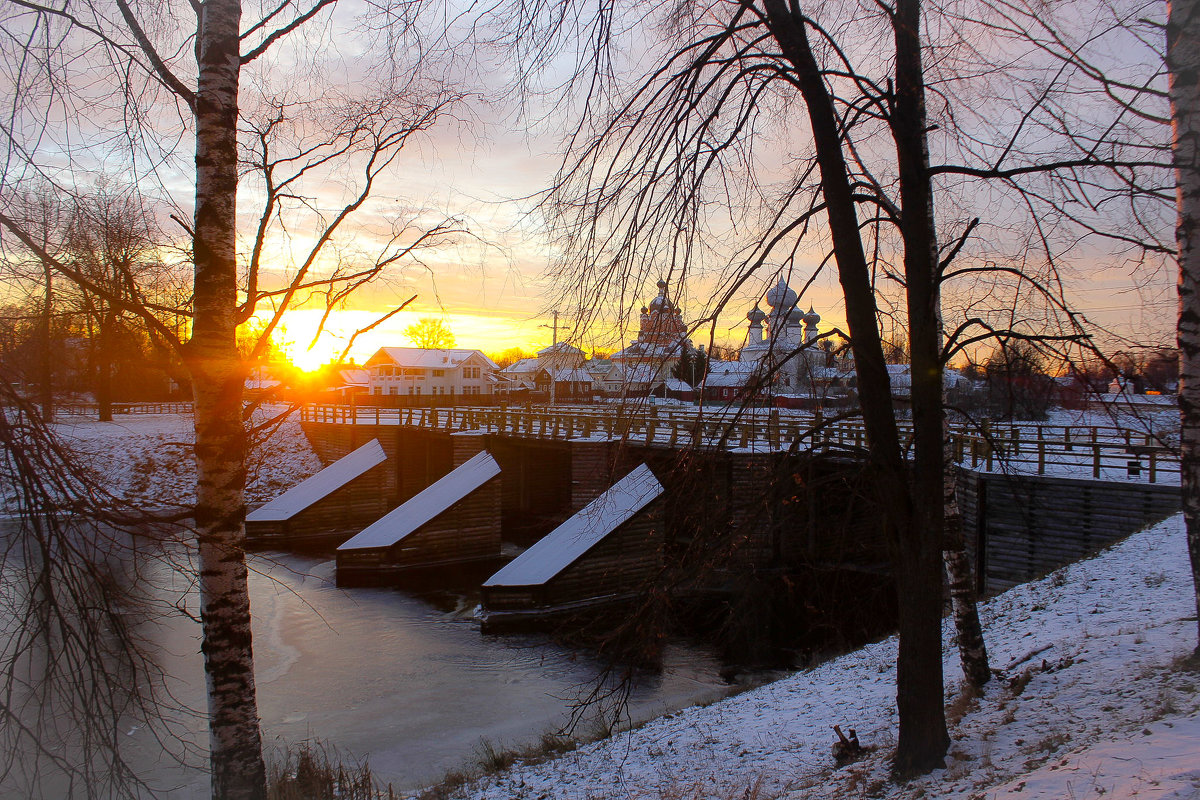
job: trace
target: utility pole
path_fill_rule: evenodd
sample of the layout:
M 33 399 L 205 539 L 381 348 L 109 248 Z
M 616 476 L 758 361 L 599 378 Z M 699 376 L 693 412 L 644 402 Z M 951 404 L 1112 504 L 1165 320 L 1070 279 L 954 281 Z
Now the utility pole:
M 544 328 L 548 327 L 552 329 L 551 365 L 554 365 L 557 354 L 557 337 L 559 312 L 556 310 L 552 312 L 553 318 L 553 322 L 552 326 L 540 325 Z M 556 401 L 556 390 L 555 369 L 550 370 L 550 405 L 554 405 Z

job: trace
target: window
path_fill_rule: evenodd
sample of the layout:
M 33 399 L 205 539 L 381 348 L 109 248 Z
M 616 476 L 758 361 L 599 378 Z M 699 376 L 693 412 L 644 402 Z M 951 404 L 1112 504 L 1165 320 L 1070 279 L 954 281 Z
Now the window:
M 480 377 L 480 368 L 476 366 L 467 366 L 463 368 L 463 377 L 466 379 L 476 379 Z
M 446 371 L 442 369 L 433 369 L 432 372 L 433 377 L 444 377 Z

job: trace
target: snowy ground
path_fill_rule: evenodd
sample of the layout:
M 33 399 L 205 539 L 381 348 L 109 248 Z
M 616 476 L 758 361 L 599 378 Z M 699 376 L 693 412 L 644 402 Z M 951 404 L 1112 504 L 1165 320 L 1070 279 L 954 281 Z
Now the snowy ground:
M 1100 557 L 1064 568 L 1039 581 L 1017 587 L 985 604 L 982 610 L 993 665 L 1003 671 L 977 700 L 958 696 L 960 671 L 946 630 L 946 673 L 953 742 L 946 768 L 903 786 L 889 780 L 887 759 L 895 736 L 894 683 L 895 639 L 890 638 L 806 671 L 707 707 L 686 709 L 540 765 L 518 767 L 472 786 L 463 796 L 478 800 L 521 798 L 605 800 L 620 798 L 804 798 L 1072 798 L 1200 798 L 1200 672 L 1181 663 L 1196 641 L 1196 621 L 1180 516 L 1133 536 Z M 831 757 L 832 725 L 856 728 L 862 742 L 877 749 L 863 760 L 835 770 Z
M 60 415 L 54 426 L 55 432 L 101 480 L 110 493 L 144 507 L 155 508 L 194 504 L 196 473 L 191 450 L 194 436 L 191 416 L 186 414 L 135 414 L 119 416 L 112 422 L 98 422 L 94 418 Z M 252 505 L 262 504 L 320 469 L 321 465 L 301 430 L 297 414 L 293 414 L 253 448 L 248 465 L 247 502 Z M 260 415 L 258 421 L 266 419 L 281 408 Z

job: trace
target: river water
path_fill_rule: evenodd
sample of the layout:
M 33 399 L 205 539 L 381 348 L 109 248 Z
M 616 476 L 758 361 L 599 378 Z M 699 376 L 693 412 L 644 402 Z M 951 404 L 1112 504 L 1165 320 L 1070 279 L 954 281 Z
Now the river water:
M 483 636 L 471 615 L 474 599 L 467 595 L 429 599 L 389 589 L 337 589 L 333 561 L 282 553 L 251 555 L 251 591 L 259 707 L 267 749 L 317 738 L 356 759 L 367 759 L 376 778 L 401 790 L 429 783 L 478 756 L 483 739 L 502 747 L 529 742 L 565 724 L 573 701 L 592 686 L 602 667 L 590 651 L 566 646 L 537 635 Z M 167 614 L 147 629 L 154 658 L 168 676 L 167 686 L 176 701 L 195 710 L 204 708 L 204 682 L 198 625 L 183 612 L 197 613 L 199 602 L 186 570 L 172 572 L 159 565 L 157 593 L 182 611 Z M 180 739 L 189 745 L 191 766 L 180 766 L 151 735 L 151 728 L 134 720 L 122 724 L 124 743 L 157 799 L 184 800 L 208 796 L 208 778 L 202 768 L 206 733 L 203 714 L 176 715 L 172 751 Z M 728 688 L 718 675 L 719 663 L 700 647 L 680 644 L 665 648 L 660 669 L 640 674 L 629 706 L 635 721 L 722 695 Z M 54 775 L 47 775 L 45 786 L 55 786 Z

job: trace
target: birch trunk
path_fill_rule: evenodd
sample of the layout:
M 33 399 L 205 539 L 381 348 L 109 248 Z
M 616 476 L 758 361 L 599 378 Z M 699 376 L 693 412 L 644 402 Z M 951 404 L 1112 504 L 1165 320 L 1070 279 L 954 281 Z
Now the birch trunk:
M 945 439 L 944 524 L 943 557 L 956 631 L 957 644 L 964 675 L 969 685 L 978 688 L 986 684 L 991 678 L 989 659 L 978 613 L 975 574 L 966 550 L 960 506 L 957 501 L 957 477 L 947 425 Z
M 194 317 L 192 337 L 187 345 L 187 364 L 193 383 L 198 489 L 195 515 L 198 534 L 203 645 L 208 696 L 213 799 L 221 800 L 256 800 L 267 796 L 254 681 L 247 571 L 243 548 L 246 437 L 241 417 L 243 374 L 236 347 L 236 277 L 237 106 L 240 71 L 239 32 L 241 9 L 239 0 L 207 0 L 201 7 L 197 49 L 199 72 L 196 99 L 196 168 Z
M 1177 225 L 1179 314 L 1177 340 L 1180 353 L 1181 475 L 1184 517 L 1198 612 L 1196 656 L 1200 658 L 1200 244 L 1198 240 L 1200 221 L 1200 3 L 1196 0 L 1170 0 L 1168 9 L 1167 50 L 1173 129 L 1173 144 L 1177 181 L 1178 220 Z

